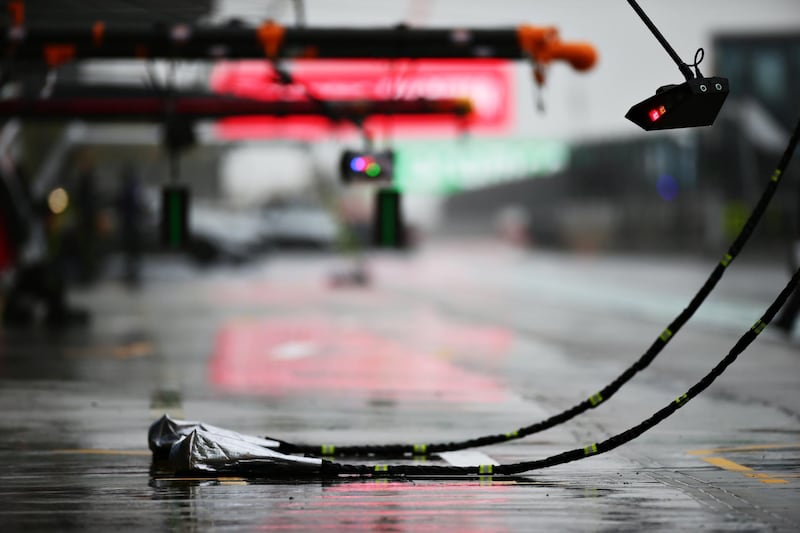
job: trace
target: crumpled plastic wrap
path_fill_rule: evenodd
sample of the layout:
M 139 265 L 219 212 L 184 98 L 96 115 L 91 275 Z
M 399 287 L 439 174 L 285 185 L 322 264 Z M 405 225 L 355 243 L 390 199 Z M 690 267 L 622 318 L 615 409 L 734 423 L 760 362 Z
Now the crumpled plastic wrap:
M 284 454 L 273 449 L 280 445 L 279 441 L 247 435 L 199 422 L 176 420 L 165 415 L 151 425 L 148 435 L 148 442 L 155 459 L 166 459 L 166 466 L 175 473 L 220 474 L 260 477 L 312 476 L 320 472 L 322 465 L 322 459 Z
M 280 446 L 281 442 L 276 440 L 242 434 L 215 426 L 196 421 L 188 421 L 170 418 L 168 415 L 164 415 L 151 425 L 148 434 L 148 445 L 156 459 L 164 459 L 168 457 L 173 444 L 192 433 L 196 429 L 201 429 L 209 435 L 217 435 L 257 446 L 276 449 Z
M 172 446 L 168 457 L 169 464 L 176 472 L 215 473 L 267 476 L 296 475 L 311 475 L 319 472 L 323 461 L 318 458 L 294 456 L 285 454 L 247 442 L 243 439 L 210 432 L 198 427 L 188 435 L 183 437 Z

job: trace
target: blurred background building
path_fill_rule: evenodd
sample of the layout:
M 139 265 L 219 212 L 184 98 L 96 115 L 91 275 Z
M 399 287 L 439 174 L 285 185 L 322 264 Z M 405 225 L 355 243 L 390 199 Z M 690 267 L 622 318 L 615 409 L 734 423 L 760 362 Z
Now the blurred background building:
M 778 158 L 796 116 L 800 81 L 800 4 L 794 0 L 683 0 L 641 3 L 687 64 L 698 47 L 704 48 L 703 73 L 730 78 L 731 94 L 714 127 L 646 134 L 623 118 L 628 108 L 664 85 L 681 81 L 680 73 L 625 2 L 508 0 L 499 7 L 485 2 L 455 0 L 380 2 L 363 0 L 294 2 L 286 0 L 127 1 L 42 1 L 26 3 L 27 23 L 109 22 L 171 24 L 178 22 L 258 24 L 269 18 L 290 26 L 299 21 L 315 26 L 513 27 L 523 23 L 557 26 L 565 40 L 585 40 L 595 45 L 601 58 L 594 70 L 580 75 L 560 64 L 549 69 L 546 87 L 536 88 L 527 62 L 489 62 L 483 72 L 448 75 L 409 61 L 384 62 L 363 75 L 372 88 L 359 90 L 392 98 L 469 96 L 484 115 L 473 128 L 452 120 L 429 123 L 386 118 L 367 126 L 376 146 L 396 150 L 396 183 L 405 195 L 406 219 L 421 235 L 505 235 L 523 244 L 582 250 L 716 252 L 737 230 Z M 194 225 L 216 243 L 217 253 L 236 258 L 280 239 L 325 245 L 335 241 L 336 233 L 330 212 L 342 213 L 355 223 L 368 221 L 373 196 L 358 188 L 346 191 L 338 185 L 338 159 L 343 148 L 364 146 L 363 135 L 352 126 L 271 118 L 226 120 L 196 124 L 197 144 L 181 155 L 180 174 L 195 196 Z M 4 143 L 26 171 L 33 192 L 42 196 L 62 186 L 78 208 L 81 196 L 97 195 L 98 239 L 111 243 L 120 223 L 112 207 L 123 186 L 122 174 L 134 172 L 141 181 L 147 213 L 157 212 L 158 188 L 170 179 L 158 125 L 70 122 L 5 124 Z M 4 88 L 5 95 L 136 95 L 172 86 L 183 91 L 213 92 L 260 98 L 282 98 L 266 78 L 267 62 L 223 63 L 94 60 L 67 64 L 54 71 L 32 70 Z M 755 241 L 759 245 L 787 251 L 798 235 L 798 180 L 790 179 L 770 211 Z M 322 87 L 331 76 L 353 67 L 343 62 L 324 67 L 288 64 L 298 79 L 332 94 L 347 87 Z M 86 192 L 88 172 L 92 172 L 92 191 Z M 336 208 L 327 200 L 334 190 Z

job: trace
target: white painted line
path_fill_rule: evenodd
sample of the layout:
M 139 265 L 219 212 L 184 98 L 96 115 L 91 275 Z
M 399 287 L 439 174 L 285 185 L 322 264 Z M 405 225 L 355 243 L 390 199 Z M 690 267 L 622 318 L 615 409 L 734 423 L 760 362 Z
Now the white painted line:
M 487 455 L 481 452 L 469 450 L 465 450 L 461 451 L 444 452 L 437 455 L 453 466 L 464 467 L 487 465 L 499 465 L 499 463 Z

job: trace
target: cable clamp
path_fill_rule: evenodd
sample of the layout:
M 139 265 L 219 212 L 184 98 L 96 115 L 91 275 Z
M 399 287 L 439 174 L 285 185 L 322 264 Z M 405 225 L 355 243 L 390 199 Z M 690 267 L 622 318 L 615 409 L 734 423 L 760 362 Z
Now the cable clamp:
M 720 262 L 720 263 L 723 267 L 727 267 L 733 259 L 733 256 L 730 254 L 726 254 Z
M 602 396 L 600 392 L 593 394 L 589 399 L 590 404 L 591 403 L 592 407 L 594 407 L 598 405 L 604 401 L 603 397 Z
M 105 28 L 106 30 L 105 22 L 101 21 L 96 21 L 92 27 L 92 39 L 94 47 L 101 47 L 105 36 Z
M 414 444 L 413 449 L 413 453 L 416 455 L 425 455 L 427 452 L 427 444 Z
M 658 338 L 664 342 L 666 342 L 672 337 L 673 333 L 669 328 L 666 328 Z
M 493 465 L 489 464 L 484 464 L 486 465 L 480 465 L 479 468 L 478 473 L 482 475 L 493 475 Z
M 519 430 L 516 430 L 505 434 L 505 437 L 508 439 L 513 439 L 518 437 L 519 435 Z
M 761 333 L 766 327 L 767 323 L 759 319 L 752 327 L 751 330 L 757 335 Z
M 389 471 L 389 466 L 387 465 L 375 465 L 374 468 L 374 472 L 377 473 L 388 473 Z
M 520 25 L 517 29 L 517 35 L 520 48 L 533 60 L 540 63 L 547 64 L 552 59 L 550 50 L 553 44 L 559 41 L 558 30 L 554 27 L 550 26 L 546 27 L 539 27 L 527 25 Z
M 598 453 L 598 448 L 596 443 L 594 443 L 584 448 L 584 456 L 587 456 L 592 455 Z
M 333 445 L 321 445 L 321 454 L 323 455 L 327 455 L 327 456 L 336 454 L 335 453 L 335 446 Z
M 7 8 L 12 27 L 13 26 L 18 27 L 23 25 L 25 21 L 25 8 L 23 0 L 9 0 L 7 4 Z
M 53 68 L 70 61 L 74 59 L 76 55 L 76 46 L 72 44 L 58 44 L 48 44 L 43 47 L 43 52 L 44 58 L 49 67 Z
M 688 401 L 688 394 L 684 393 L 686 394 L 683 394 L 677 398 L 676 397 L 675 403 L 679 406 L 683 406 L 681 405 Z
M 782 173 L 781 169 L 776 169 L 773 174 L 771 178 L 771 181 L 776 182 L 778 182 L 782 174 Z
M 552 44 L 558 42 L 558 30 L 554 27 L 538 27 L 527 25 L 520 25 L 517 29 L 517 35 L 520 48 L 530 59 L 533 63 L 533 77 L 537 86 L 541 88 L 544 84 L 546 80 L 546 75 L 545 66 L 549 63 L 552 58 L 550 52 Z M 537 102 L 537 107 L 542 108 L 542 104 L 540 97 Z
M 285 32 L 285 28 L 271 20 L 270 20 L 261 25 L 257 30 L 257 37 L 263 47 L 265 55 L 271 59 L 275 59 L 278 55 L 278 53 L 282 44 Z

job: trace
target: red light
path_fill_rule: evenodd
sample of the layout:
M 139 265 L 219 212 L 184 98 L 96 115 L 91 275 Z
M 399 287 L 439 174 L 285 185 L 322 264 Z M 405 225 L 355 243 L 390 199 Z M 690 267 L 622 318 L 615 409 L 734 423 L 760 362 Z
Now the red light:
M 649 113 L 650 121 L 654 122 L 660 118 L 661 114 L 659 110 L 657 109 L 652 109 Z

